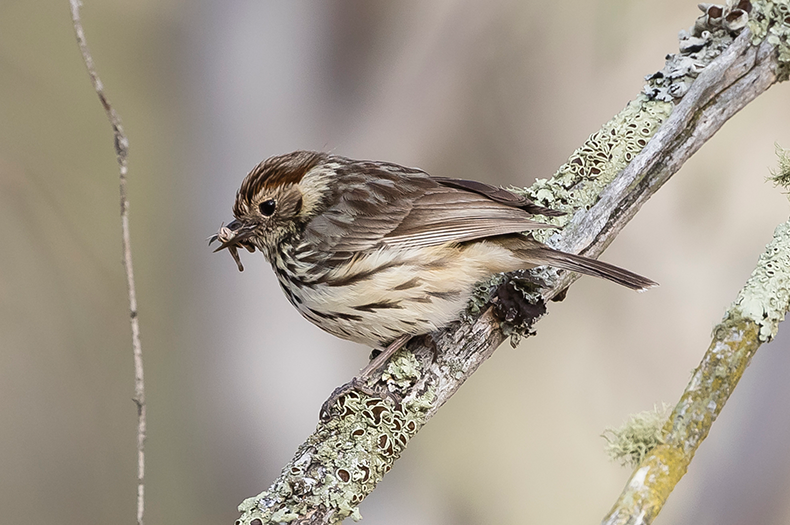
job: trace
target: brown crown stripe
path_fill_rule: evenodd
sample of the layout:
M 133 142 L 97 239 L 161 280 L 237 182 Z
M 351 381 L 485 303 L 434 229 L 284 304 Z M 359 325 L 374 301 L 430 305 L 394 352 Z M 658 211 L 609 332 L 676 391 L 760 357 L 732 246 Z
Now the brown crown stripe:
M 306 173 L 326 158 L 327 154 L 318 152 L 306 151 L 297 151 L 287 154 L 271 157 L 261 163 L 252 170 L 243 181 L 237 195 L 236 207 L 243 203 L 249 205 L 255 197 L 263 190 L 289 184 L 299 183 Z

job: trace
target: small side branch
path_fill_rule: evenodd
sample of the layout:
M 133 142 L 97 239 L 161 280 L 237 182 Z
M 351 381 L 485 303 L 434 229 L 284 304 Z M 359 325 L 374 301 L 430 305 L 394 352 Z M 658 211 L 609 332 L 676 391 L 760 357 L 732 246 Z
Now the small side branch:
M 732 305 L 727 311 L 721 324 L 716 327 L 711 344 L 662 430 L 663 439 L 637 466 L 617 502 L 603 521 L 602 525 L 649 524 L 656 517 L 672 490 L 685 473 L 698 447 L 707 436 L 713 424 L 760 345 L 774 337 L 778 329 L 778 325 L 790 308 L 790 220 L 776 228 L 773 239 L 760 257 L 756 268 Z
M 137 493 L 137 525 L 143 525 L 144 505 L 144 478 L 145 462 L 144 447 L 146 435 L 146 408 L 144 390 L 143 364 L 135 284 L 132 260 L 132 251 L 130 237 L 127 189 L 128 157 L 128 140 L 123 130 L 120 118 L 105 95 L 103 85 L 95 68 L 92 57 L 87 45 L 79 11 L 81 6 L 80 0 L 70 0 L 71 13 L 73 25 L 80 50 L 94 89 L 98 96 L 113 129 L 114 143 L 117 161 L 119 166 L 120 206 L 122 233 L 123 262 L 126 274 L 129 303 L 135 376 L 134 377 L 135 390 L 134 399 L 137 409 L 138 420 L 137 431 L 138 484 Z

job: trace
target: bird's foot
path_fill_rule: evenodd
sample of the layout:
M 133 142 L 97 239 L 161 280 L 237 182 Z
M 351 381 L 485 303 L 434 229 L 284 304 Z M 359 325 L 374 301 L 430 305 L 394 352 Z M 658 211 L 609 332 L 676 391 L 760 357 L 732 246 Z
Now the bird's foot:
M 351 381 L 340 386 L 334 389 L 327 400 L 323 404 L 319 413 L 319 418 L 323 423 L 329 420 L 334 409 L 337 408 L 341 418 L 345 416 L 345 399 L 348 394 L 357 392 L 372 396 L 378 397 L 378 392 L 364 381 L 358 377 L 354 377 Z
M 378 353 L 360 373 L 360 377 L 365 380 L 366 380 L 375 375 L 381 373 L 390 357 L 406 344 L 411 337 L 410 335 L 404 334 L 396 339 L 385 348 Z M 373 355 L 379 349 L 374 349 L 371 355 Z
M 336 406 L 343 406 L 343 399 L 351 392 L 359 392 L 372 397 L 392 400 L 397 406 L 401 400 L 384 385 L 378 388 L 369 385 L 369 380 L 373 377 L 381 374 L 389 359 L 393 355 L 410 339 L 411 335 L 403 335 L 398 338 L 372 359 L 368 365 L 355 377 L 349 382 L 335 389 L 322 406 L 319 415 L 321 421 L 327 421 L 331 416 Z M 345 414 L 344 407 L 341 407 L 340 414 L 342 418 Z
M 322 406 L 319 413 L 319 418 L 321 422 L 327 422 L 333 415 L 341 419 L 353 413 L 353 410 L 347 406 L 347 400 L 354 397 L 361 399 L 360 393 L 370 398 L 383 400 L 388 398 L 396 407 L 400 406 L 402 399 L 397 395 L 389 390 L 385 384 L 378 387 L 373 387 L 369 385 L 363 380 L 358 377 L 354 377 L 351 381 L 336 388 Z

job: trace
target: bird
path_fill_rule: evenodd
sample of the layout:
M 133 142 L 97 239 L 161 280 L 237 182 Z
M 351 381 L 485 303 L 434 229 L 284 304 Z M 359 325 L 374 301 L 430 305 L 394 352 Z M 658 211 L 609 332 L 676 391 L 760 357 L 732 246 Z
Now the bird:
M 432 176 L 422 170 L 382 161 L 356 160 L 323 152 L 297 151 L 265 159 L 247 174 L 236 194 L 233 210 L 234 219 L 209 238 L 209 244 L 219 240 L 217 251 L 228 249 L 240 272 L 244 270 L 237 250 L 260 251 L 271 265 L 287 300 L 308 320 L 334 336 L 384 350 L 377 359 L 386 359 L 410 338 L 434 332 L 459 319 L 478 283 L 495 274 L 545 265 L 599 277 L 641 292 L 656 285 L 654 281 L 613 265 L 587 257 L 555 250 L 530 237 L 529 231 L 557 227 L 537 220 L 535 216 L 554 217 L 565 213 L 538 205 L 525 197 L 496 186 L 470 180 Z

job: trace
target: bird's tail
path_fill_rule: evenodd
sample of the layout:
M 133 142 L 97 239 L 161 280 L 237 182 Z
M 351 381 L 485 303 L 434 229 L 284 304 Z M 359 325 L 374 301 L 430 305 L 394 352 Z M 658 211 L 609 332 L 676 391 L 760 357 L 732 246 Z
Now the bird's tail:
M 532 246 L 523 250 L 525 259 L 567 270 L 606 279 L 634 290 L 643 291 L 659 285 L 657 283 L 647 278 L 611 264 L 583 256 L 563 252 L 544 246 Z

